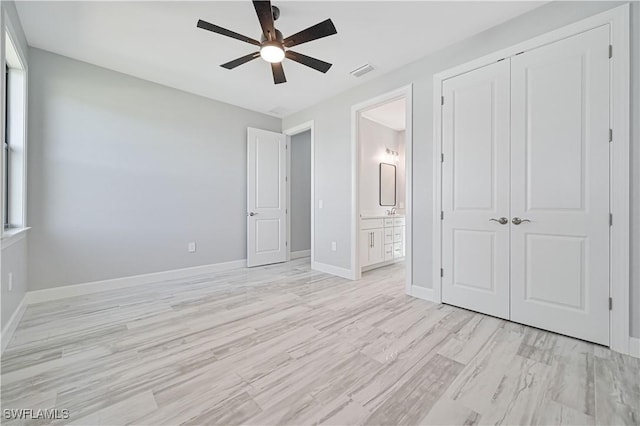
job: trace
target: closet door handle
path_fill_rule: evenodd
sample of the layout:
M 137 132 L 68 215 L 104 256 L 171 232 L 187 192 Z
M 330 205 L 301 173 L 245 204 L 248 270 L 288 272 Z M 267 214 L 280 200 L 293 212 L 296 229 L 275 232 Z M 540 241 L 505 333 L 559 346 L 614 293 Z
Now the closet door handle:
M 531 220 L 527 219 L 522 219 L 518 217 L 514 217 L 512 220 L 512 223 L 515 225 L 519 225 L 524 222 L 531 222 Z
M 502 217 L 498 219 L 492 218 L 491 217 L 490 221 L 495 221 L 501 224 L 502 225 L 504 225 L 508 223 L 508 219 L 506 217 Z

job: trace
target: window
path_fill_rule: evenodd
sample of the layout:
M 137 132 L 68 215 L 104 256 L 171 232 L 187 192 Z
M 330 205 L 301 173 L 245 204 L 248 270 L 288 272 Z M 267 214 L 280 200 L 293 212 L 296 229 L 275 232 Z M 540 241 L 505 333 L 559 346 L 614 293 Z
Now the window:
M 9 228 L 9 189 L 10 185 L 9 183 L 10 175 L 9 171 L 10 159 L 10 150 L 8 138 L 9 128 L 8 112 L 9 86 L 9 67 L 5 65 L 5 88 L 3 101 L 5 106 L 5 125 L 3 139 L 4 152 L 3 161 L 3 168 L 4 172 L 3 187 L 4 200 L 3 207 L 3 225 L 5 230 Z
M 13 235 L 26 227 L 25 218 L 25 206 L 26 137 L 26 68 L 19 52 L 13 43 L 10 33 L 5 32 L 5 71 L 2 76 L 4 81 L 4 89 L 2 102 L 4 114 L 0 115 L 4 124 L 4 131 L 2 135 L 3 150 L 2 155 L 2 172 L 0 176 L 2 183 L 2 197 L 0 197 L 3 226 L 0 230 L 6 235 Z

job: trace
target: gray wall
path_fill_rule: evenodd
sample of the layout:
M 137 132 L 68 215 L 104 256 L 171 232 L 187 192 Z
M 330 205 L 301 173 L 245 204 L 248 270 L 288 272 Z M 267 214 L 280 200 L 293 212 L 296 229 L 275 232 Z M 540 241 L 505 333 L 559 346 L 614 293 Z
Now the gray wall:
M 291 169 L 289 174 L 291 189 L 290 211 L 291 229 L 291 252 L 306 250 L 311 249 L 311 132 L 308 130 L 291 137 L 290 145 L 291 153 Z
M 537 9 L 399 69 L 305 110 L 287 117 L 283 121 L 283 128 L 289 128 L 310 120 L 315 120 L 316 162 L 316 208 L 319 199 L 324 199 L 324 209 L 316 209 L 315 240 L 315 257 L 317 261 L 344 268 L 350 268 L 351 145 L 350 138 L 350 109 L 353 105 L 408 84 L 413 83 L 413 226 L 413 280 L 415 285 L 432 288 L 432 142 L 433 128 L 432 124 L 433 74 L 528 39 L 619 5 L 621 2 L 551 2 Z M 636 1 L 632 6 L 632 52 L 634 56 L 632 73 L 633 85 L 632 112 L 635 123 L 632 130 L 633 196 L 632 291 L 630 299 L 632 310 L 632 334 L 640 337 L 640 273 L 638 264 L 640 252 L 640 189 L 638 174 L 640 159 L 638 124 L 638 81 L 640 74 L 638 67 L 638 47 L 639 5 Z M 330 251 L 330 241 L 338 241 L 337 252 Z
M 27 238 L 23 238 L 2 250 L 0 266 L 2 273 L 2 291 L 1 295 L 2 303 L 2 313 L 1 315 L 3 332 L 9 320 L 23 299 L 28 287 L 27 250 Z M 9 291 L 9 274 L 12 274 L 12 291 Z
M 37 49 L 32 48 L 30 54 L 29 111 L 29 180 L 28 184 L 29 222 L 33 228 L 29 237 L 29 289 L 34 290 L 78 283 L 243 259 L 246 255 L 246 137 L 247 126 L 274 131 L 280 131 L 282 120 L 135 78 Z M 191 241 L 197 242 L 197 253 L 187 253 L 187 244 Z
M 0 298 L 1 302 L 0 311 L 1 311 L 0 318 L 1 327 L 3 331 L 8 324 L 8 322 L 23 298 L 27 290 L 28 271 L 26 258 L 27 254 L 27 239 L 22 239 L 14 244 L 3 249 L 0 255 L 1 259 L 0 266 L 1 275 Z M 29 52 L 29 48 L 13 1 L 1 0 L 0 7 L 0 16 L 5 15 L 17 38 L 15 42 L 26 56 Z M 0 43 L 0 69 L 4 70 L 4 43 Z M 12 284 L 12 292 L 8 291 L 9 281 L 9 273 L 13 275 Z M 3 18 L 0 27 L 0 33 L 4 34 L 6 24 Z M 1 111 L 0 116 L 4 117 L 4 111 Z
M 631 188 L 631 254 L 631 293 L 630 297 L 631 317 L 631 336 L 640 337 L 640 3 L 637 1 L 632 4 L 631 13 L 631 109 L 631 173 L 632 177 Z

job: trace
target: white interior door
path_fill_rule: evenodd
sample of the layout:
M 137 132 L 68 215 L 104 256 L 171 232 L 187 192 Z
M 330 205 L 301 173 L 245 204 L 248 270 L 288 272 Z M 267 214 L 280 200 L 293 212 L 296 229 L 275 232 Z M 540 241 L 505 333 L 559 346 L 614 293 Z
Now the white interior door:
M 505 60 L 470 72 L 445 81 L 443 87 L 444 98 L 442 131 L 444 160 L 442 170 L 443 197 L 442 202 L 444 218 L 442 222 L 442 300 L 447 303 L 503 318 L 509 318 L 509 101 L 509 61 Z
M 609 135 L 609 25 L 515 56 L 512 61 L 511 215 L 527 221 L 511 225 L 511 320 L 603 344 L 609 345 Z
M 247 194 L 247 267 L 256 266 L 286 261 L 286 140 L 283 134 L 248 127 L 248 133 Z

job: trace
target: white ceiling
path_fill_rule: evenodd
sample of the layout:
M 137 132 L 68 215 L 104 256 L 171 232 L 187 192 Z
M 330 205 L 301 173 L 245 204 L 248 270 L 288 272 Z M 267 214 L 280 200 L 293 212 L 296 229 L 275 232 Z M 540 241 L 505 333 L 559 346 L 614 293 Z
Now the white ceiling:
M 274 86 L 269 65 L 259 58 L 231 71 L 221 68 L 221 64 L 256 50 L 253 45 L 196 28 L 197 19 L 202 19 L 254 38 L 259 38 L 260 28 L 251 1 L 226 2 L 209 1 L 181 2 L 156 1 L 126 2 L 72 1 L 17 1 L 17 7 L 28 42 L 32 46 L 186 91 L 250 109 L 278 116 L 288 115 L 404 65 L 539 6 L 542 2 L 431 2 L 359 1 L 343 2 L 299 1 L 275 1 L 282 13 L 276 24 L 285 37 L 328 18 L 332 19 L 338 31 L 337 35 L 298 46 L 293 50 L 335 64 L 326 75 L 288 60 L 283 63 L 288 83 Z M 377 69 L 363 77 L 355 78 L 348 72 L 366 63 L 370 63 Z
M 400 131 L 405 130 L 406 124 L 406 100 L 403 98 L 390 102 L 386 103 L 362 113 L 363 117 L 395 130 Z

